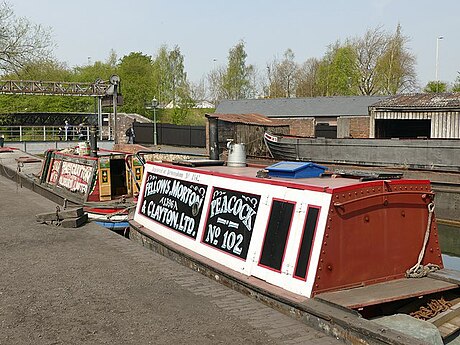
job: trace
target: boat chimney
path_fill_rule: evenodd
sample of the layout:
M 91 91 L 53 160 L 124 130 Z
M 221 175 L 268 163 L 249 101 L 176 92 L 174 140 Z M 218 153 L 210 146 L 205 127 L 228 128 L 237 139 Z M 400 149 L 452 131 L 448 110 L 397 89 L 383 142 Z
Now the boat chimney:
M 209 158 L 212 160 L 218 160 L 219 158 L 218 134 L 218 118 L 208 117 L 209 127 Z
M 90 156 L 93 157 L 97 157 L 97 128 L 95 125 L 91 125 L 90 130 Z

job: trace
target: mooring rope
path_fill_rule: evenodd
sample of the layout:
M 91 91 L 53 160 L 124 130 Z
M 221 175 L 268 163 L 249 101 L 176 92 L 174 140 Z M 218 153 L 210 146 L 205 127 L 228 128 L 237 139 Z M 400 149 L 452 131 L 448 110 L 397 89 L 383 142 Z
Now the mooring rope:
M 406 278 L 418 278 L 426 276 L 428 273 L 433 272 L 440 269 L 439 265 L 429 263 L 426 265 L 422 265 L 421 263 L 425 254 L 426 248 L 430 234 L 432 218 L 434 212 L 435 206 L 433 202 L 428 204 L 428 221 L 424 239 L 423 245 L 419 254 L 417 263 L 412 267 L 406 271 Z

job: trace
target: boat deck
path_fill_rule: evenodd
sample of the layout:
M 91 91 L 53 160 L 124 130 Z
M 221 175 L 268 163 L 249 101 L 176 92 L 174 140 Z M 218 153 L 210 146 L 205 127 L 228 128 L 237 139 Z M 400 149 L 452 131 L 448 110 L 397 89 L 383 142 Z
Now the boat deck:
M 413 297 L 421 296 L 438 292 L 454 289 L 460 286 L 455 283 L 427 277 L 415 278 L 410 279 L 404 278 L 366 286 L 351 289 L 322 293 L 315 296 L 318 298 L 336 304 L 352 309 L 355 309 L 378 304 L 400 300 Z

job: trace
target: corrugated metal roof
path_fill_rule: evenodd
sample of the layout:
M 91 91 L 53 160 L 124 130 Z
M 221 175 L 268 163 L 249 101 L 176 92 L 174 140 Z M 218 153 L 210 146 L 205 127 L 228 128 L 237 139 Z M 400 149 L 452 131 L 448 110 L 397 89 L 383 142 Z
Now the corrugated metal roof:
M 280 123 L 276 121 L 270 119 L 263 115 L 254 113 L 240 114 L 230 114 L 215 113 L 211 114 L 206 114 L 206 117 L 216 118 L 223 121 L 234 123 L 240 123 L 253 125 L 272 126 L 287 126 L 287 124 Z
M 222 100 L 218 105 L 216 109 L 216 113 L 237 113 L 241 114 L 250 113 L 256 113 L 263 114 L 269 117 L 326 117 L 349 116 L 368 116 L 368 107 L 373 104 L 389 97 L 387 96 L 335 96 L 333 97 L 292 98 L 262 99 L 240 100 Z
M 372 105 L 372 108 L 409 108 L 413 109 L 442 108 L 460 108 L 460 93 L 427 93 L 423 94 L 408 94 L 396 95 Z

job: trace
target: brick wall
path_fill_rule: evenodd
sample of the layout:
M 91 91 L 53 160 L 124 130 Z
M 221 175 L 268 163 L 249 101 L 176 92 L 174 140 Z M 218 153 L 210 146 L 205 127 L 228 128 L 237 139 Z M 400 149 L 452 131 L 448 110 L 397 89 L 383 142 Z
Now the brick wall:
M 315 137 L 315 118 L 307 118 L 297 119 L 291 118 L 289 119 L 276 119 L 276 122 L 289 125 L 290 127 L 290 135 L 294 135 L 310 137 Z
M 350 126 L 349 131 L 350 137 L 355 138 L 369 138 L 370 124 L 370 118 L 367 116 L 363 116 L 361 117 L 354 117 L 350 118 Z

